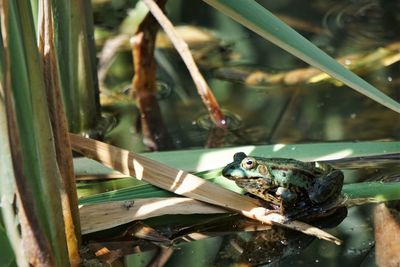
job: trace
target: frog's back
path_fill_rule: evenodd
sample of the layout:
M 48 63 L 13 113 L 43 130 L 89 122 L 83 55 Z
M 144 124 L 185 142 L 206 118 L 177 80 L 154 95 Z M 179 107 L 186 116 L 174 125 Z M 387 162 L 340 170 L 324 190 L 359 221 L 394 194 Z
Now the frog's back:
M 322 172 L 321 168 L 316 167 L 314 162 L 303 162 L 295 159 L 285 158 L 269 158 L 255 157 L 257 161 L 265 163 L 275 167 L 282 166 L 282 168 L 298 169 L 304 172 L 306 172 L 312 174 L 317 174 Z
M 270 171 L 274 178 L 273 180 L 277 186 L 287 187 L 294 186 L 305 188 L 309 187 L 318 175 L 319 176 L 322 172 L 322 170 L 316 167 L 314 163 L 302 162 L 294 159 L 280 158 L 256 158 L 259 163 L 268 166 Z

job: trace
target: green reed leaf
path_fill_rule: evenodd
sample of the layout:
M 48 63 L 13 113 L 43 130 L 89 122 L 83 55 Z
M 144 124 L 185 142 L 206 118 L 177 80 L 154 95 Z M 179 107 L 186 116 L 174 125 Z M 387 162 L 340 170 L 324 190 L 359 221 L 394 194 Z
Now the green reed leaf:
M 48 111 L 42 60 L 39 54 L 33 20 L 31 7 L 28 0 L 20 1 L 10 1 L 10 25 L 9 29 L 10 41 L 9 47 L 12 60 L 11 69 L 11 78 L 13 97 L 17 122 L 16 129 L 12 129 L 18 133 L 20 147 L 13 149 L 18 149 L 21 154 L 21 159 L 13 162 L 16 169 L 20 169 L 22 174 L 17 180 L 18 188 L 24 188 L 20 194 L 21 201 L 26 210 L 30 211 L 27 218 L 34 231 L 41 234 L 36 235 L 41 241 L 37 244 L 50 244 L 52 250 L 46 251 L 49 255 L 49 259 L 53 256 L 58 266 L 68 265 L 68 254 L 65 239 L 65 231 L 63 221 L 60 196 L 57 194 L 59 186 L 60 177 L 56 161 L 53 140 Z

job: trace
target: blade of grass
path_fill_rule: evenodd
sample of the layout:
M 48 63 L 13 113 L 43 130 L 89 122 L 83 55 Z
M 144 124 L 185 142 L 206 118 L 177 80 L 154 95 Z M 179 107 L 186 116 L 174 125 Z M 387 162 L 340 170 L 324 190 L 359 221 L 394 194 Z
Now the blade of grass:
M 324 143 L 302 144 L 281 144 L 253 146 L 245 146 L 229 148 L 209 149 L 199 149 L 142 153 L 143 156 L 170 166 L 192 172 L 202 171 L 219 168 L 231 162 L 234 153 L 239 152 L 265 157 L 277 157 L 292 158 L 304 161 L 327 161 L 347 158 L 350 157 L 363 157 L 371 155 L 380 155 L 400 153 L 400 142 L 374 141 L 369 141 L 365 142 L 342 142 Z M 96 175 L 103 174 L 117 175 L 116 171 L 105 167 L 97 162 L 84 158 L 74 158 L 74 165 L 76 176 L 85 176 L 87 173 Z
M 91 4 L 89 0 L 75 0 L 71 1 L 53 1 L 54 22 L 55 34 L 55 45 L 57 52 L 57 57 L 62 64 L 59 64 L 59 69 L 62 91 L 62 95 L 70 131 L 77 132 L 93 129 L 100 120 L 100 108 L 98 92 L 97 74 L 95 61 L 96 59 L 93 37 L 93 15 L 91 9 Z
M 292 158 L 304 161 L 323 161 L 347 158 L 350 157 L 359 157 L 371 155 L 379 155 L 400 153 L 400 142 L 374 141 L 368 141 L 366 142 L 340 142 L 324 143 L 302 144 L 281 144 L 253 146 L 245 146 L 228 148 L 210 149 L 198 149 L 162 152 L 148 153 L 143 153 L 142 155 L 151 159 L 164 163 L 164 164 L 189 171 L 199 171 L 219 168 L 231 162 L 233 155 L 237 152 L 242 152 L 263 157 L 277 157 Z
M 360 93 L 393 110 L 400 113 L 400 104 L 374 87 L 370 84 L 358 76 L 341 65 L 328 55 L 280 20 L 262 6 L 255 1 L 243 0 L 202 0 L 240 23 L 283 49 L 313 66 L 327 73 Z
M 149 184 L 144 184 L 146 185 L 134 186 L 128 187 L 111 191 L 101 193 L 92 195 L 85 197 L 79 199 L 79 204 L 82 205 L 98 204 L 99 203 L 113 201 L 120 201 L 132 199 L 132 198 L 137 199 L 153 198 L 166 197 L 176 197 L 177 195 Z
M 346 205 L 358 205 L 368 203 L 377 202 L 381 202 L 395 200 L 400 200 L 400 182 L 389 182 L 385 183 L 381 182 L 364 182 L 360 183 L 347 184 L 343 186 L 343 192 L 347 198 L 344 203 Z
M 70 131 L 79 131 L 79 110 L 75 108 L 77 101 L 77 92 L 75 83 L 77 79 L 73 70 L 76 68 L 76 62 L 74 56 L 77 50 L 73 50 L 71 34 L 71 1 L 54 1 L 53 5 L 54 27 L 55 40 L 54 44 L 57 52 L 57 58 L 64 64 L 59 64 L 60 82 L 61 83 L 63 103 L 68 120 Z

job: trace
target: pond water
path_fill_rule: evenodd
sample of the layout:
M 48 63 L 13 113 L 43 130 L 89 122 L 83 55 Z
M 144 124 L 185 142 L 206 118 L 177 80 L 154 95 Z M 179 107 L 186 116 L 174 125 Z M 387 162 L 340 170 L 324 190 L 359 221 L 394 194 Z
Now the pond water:
M 329 79 L 320 82 L 310 83 L 317 75 L 309 76 L 305 72 L 308 65 L 239 25 L 202 2 L 188 4 L 184 2 L 178 4 L 171 1 L 166 8 L 174 15 L 176 7 L 185 11 L 176 15 L 175 24 L 189 24 L 201 27 L 209 27 L 220 40 L 222 46 L 202 60 L 200 66 L 221 106 L 228 114 L 230 131 L 221 134 L 214 130 L 207 122 L 206 110 L 184 65 L 177 55 L 171 49 L 159 49 L 156 56 L 159 65 L 158 80 L 160 91 L 160 106 L 165 129 L 173 141 L 169 149 L 178 149 L 211 146 L 230 146 L 248 144 L 261 144 L 356 140 L 399 139 L 400 118 L 397 114 L 349 88 Z M 264 5 L 276 14 L 291 23 L 302 34 L 333 57 L 340 58 L 348 65 L 356 65 L 355 71 L 376 87 L 395 99 L 400 98 L 397 88 L 399 82 L 398 71 L 399 65 L 394 58 L 398 50 L 397 29 L 398 18 L 392 13 L 399 4 L 374 1 L 315 1 L 311 4 L 306 1 L 263 1 Z M 105 85 L 119 92 L 129 84 L 132 74 L 132 66 L 121 63 L 130 62 L 131 54 L 127 52 L 119 55 L 111 67 Z M 108 135 L 110 141 L 120 146 L 146 150 L 146 147 L 140 145 L 142 138 L 137 130 L 132 128 L 136 142 L 130 141 L 113 132 Z M 116 111 L 112 108 L 114 114 L 118 114 L 117 119 L 121 122 L 138 120 L 135 114 L 127 114 L 126 109 Z M 286 82 L 275 82 L 272 78 L 265 80 L 256 75 L 261 72 L 267 75 L 277 74 L 286 75 Z M 381 54 L 379 49 L 393 49 L 389 55 Z M 388 66 L 383 65 L 385 61 L 395 61 Z M 247 77 L 247 82 L 253 86 L 245 85 L 243 76 Z
M 213 127 L 208 118 L 206 110 L 183 63 L 172 49 L 157 49 L 156 56 L 158 67 L 158 95 L 164 129 L 173 142 L 167 146 L 169 150 L 263 144 L 377 140 L 400 140 L 400 119 L 399 115 L 336 81 L 323 76 L 298 59 L 246 29 L 201 1 L 185 1 L 169 0 L 167 10 L 174 23 L 178 25 L 192 25 L 209 29 L 218 40 L 212 44 L 213 50 L 196 50 L 200 55 L 200 66 L 228 120 L 228 131 L 222 131 Z M 270 0 L 257 2 L 266 7 L 331 56 L 339 59 L 370 83 L 396 100 L 400 102 L 399 48 L 400 2 L 371 0 L 356 1 L 344 0 L 336 1 Z M 244 266 L 259 264 L 278 266 L 337 266 L 345 264 L 351 266 L 375 266 L 375 243 L 373 223 L 376 206 L 372 205 L 349 208 L 347 217 L 330 232 L 343 240 L 344 244 L 340 246 L 302 236 L 294 236 L 275 229 L 262 232 L 230 234 L 179 244 L 165 266 L 222 266 L 240 264 Z M 143 143 L 137 110 L 132 104 L 111 102 L 103 106 L 105 116 L 113 116 L 118 125 L 106 134 L 106 140 L 115 145 L 138 152 L 150 151 Z M 117 54 L 107 73 L 102 90 L 107 95 L 117 94 L 126 99 L 123 92 L 130 83 L 132 74 L 131 55 L 128 50 Z M 100 6 L 95 11 L 95 21 L 98 26 L 111 28 L 119 25 L 126 15 L 126 6 L 115 4 L 114 14 L 103 17 Z M 145 266 L 159 250 L 128 256 L 124 262 L 129 266 Z M 274 245 L 257 243 L 253 240 L 264 240 L 263 234 L 270 237 L 289 235 L 288 239 L 273 239 Z M 264 248 L 271 248 L 275 254 L 266 252 Z

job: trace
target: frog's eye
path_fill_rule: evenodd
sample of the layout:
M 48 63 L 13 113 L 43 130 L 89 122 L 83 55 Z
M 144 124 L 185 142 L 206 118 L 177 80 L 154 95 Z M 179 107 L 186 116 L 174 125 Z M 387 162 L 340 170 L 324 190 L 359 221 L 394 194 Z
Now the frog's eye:
M 253 168 L 255 167 L 257 163 L 255 159 L 250 157 L 248 157 L 244 159 L 243 160 L 241 164 L 243 168 L 248 169 L 248 170 Z

